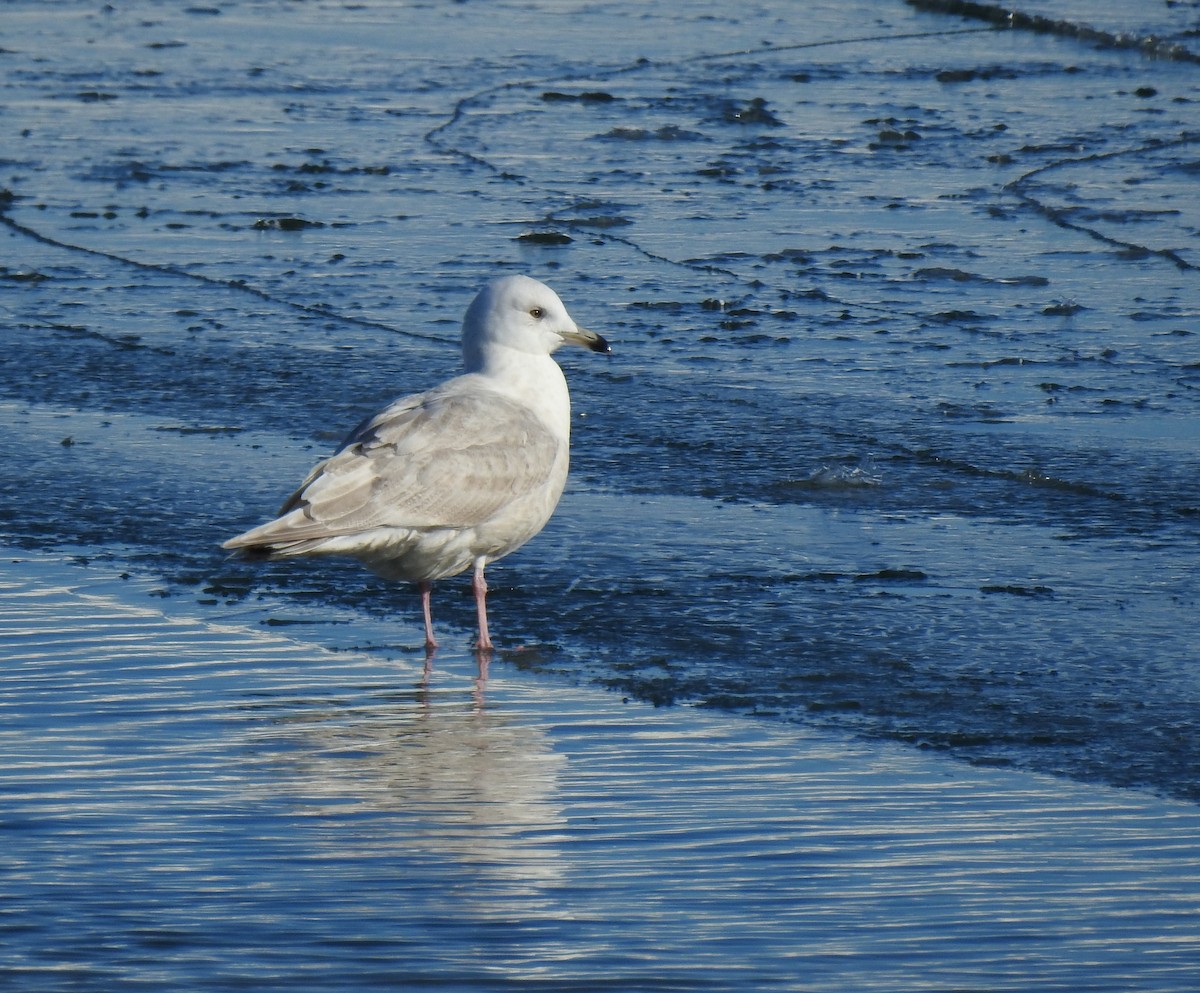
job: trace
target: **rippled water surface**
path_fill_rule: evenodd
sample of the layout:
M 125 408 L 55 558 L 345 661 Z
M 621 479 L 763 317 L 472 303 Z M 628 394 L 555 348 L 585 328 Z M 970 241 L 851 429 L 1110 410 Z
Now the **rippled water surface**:
M 1200 529 L 1200 7 L 1189 1 L 1145 8 L 1079 0 L 1028 2 L 998 28 L 979 5 L 935 2 L 696 4 L 263 3 L 7 4 L 0 24 L 0 441 L 0 539 L 5 544 L 3 742 L 15 942 L 2 965 L 52 988 L 142 986 L 338 988 L 411 982 L 451 988 L 749 988 L 1192 989 L 1198 966 L 1194 874 L 1200 758 L 1196 552 Z M 575 405 L 573 482 L 547 532 L 489 573 L 499 658 L 476 686 L 466 583 L 438 588 L 446 682 L 423 682 L 417 599 L 336 562 L 252 568 L 224 560 L 219 542 L 265 516 L 365 412 L 453 373 L 460 315 L 483 280 L 519 270 L 553 284 L 577 319 L 614 341 L 612 358 L 563 354 Z M 1135 916 L 1146 922 L 1101 946 L 1087 939 Z M 948 910 L 938 863 L 960 883 Z M 217 921 L 244 922 L 232 951 Z
M 641 706 L 494 663 L 484 681 L 465 652 L 452 654 L 434 672 L 375 649 L 332 651 L 286 627 L 258 629 L 173 605 L 158 611 L 142 581 L 60 560 L 20 558 L 0 566 L 6 679 L 0 710 L 4 916 L 0 921 L 0 983 L 16 990 L 202 989 L 693 990 L 792 989 L 1187 990 L 1196 977 L 1196 808 L 1019 773 L 984 770 L 819 733 Z

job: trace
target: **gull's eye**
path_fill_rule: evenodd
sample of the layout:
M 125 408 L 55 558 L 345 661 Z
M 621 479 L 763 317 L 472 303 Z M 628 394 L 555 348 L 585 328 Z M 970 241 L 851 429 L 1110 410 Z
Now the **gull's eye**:
M 534 307 L 529 312 L 532 317 L 539 320 L 544 317 L 544 310 L 540 307 Z

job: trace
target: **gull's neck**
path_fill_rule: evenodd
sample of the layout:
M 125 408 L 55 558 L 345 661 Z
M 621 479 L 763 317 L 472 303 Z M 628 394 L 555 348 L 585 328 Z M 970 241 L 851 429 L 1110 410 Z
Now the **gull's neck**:
M 540 418 L 557 431 L 565 434 L 569 432 L 570 414 L 569 394 L 565 378 L 556 361 L 548 354 L 537 355 L 501 347 L 492 347 L 485 354 L 476 356 L 477 361 L 467 365 L 467 372 L 478 376 L 487 382 L 489 387 L 514 399 L 533 410 Z

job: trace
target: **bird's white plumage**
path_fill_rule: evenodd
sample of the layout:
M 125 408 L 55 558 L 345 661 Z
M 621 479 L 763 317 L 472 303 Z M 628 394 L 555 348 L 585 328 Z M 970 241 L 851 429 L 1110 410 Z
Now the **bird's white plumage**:
M 489 645 L 482 596 L 482 567 L 517 549 L 545 527 L 565 486 L 569 459 L 570 407 L 565 378 L 550 353 L 566 341 L 606 353 L 608 346 L 602 337 L 577 327 L 551 288 L 527 277 L 513 275 L 489 284 L 474 300 L 462 324 L 465 373 L 427 392 L 399 399 L 360 425 L 333 456 L 315 467 L 274 520 L 227 541 L 224 547 L 269 558 L 323 555 L 351 555 L 384 577 L 418 583 L 427 591 L 430 582 L 476 567 L 481 645 Z M 427 617 L 427 642 L 434 643 Z

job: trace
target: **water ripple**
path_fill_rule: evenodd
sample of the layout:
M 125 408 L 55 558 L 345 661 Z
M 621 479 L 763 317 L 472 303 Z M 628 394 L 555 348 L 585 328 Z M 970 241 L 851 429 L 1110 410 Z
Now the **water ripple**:
M 1013 773 L 975 769 L 842 738 L 619 703 L 611 696 L 523 675 L 499 659 L 484 680 L 468 657 L 450 655 L 427 674 L 417 659 L 325 650 L 281 635 L 151 608 L 145 585 L 51 559 L 9 558 L 0 569 L 0 641 L 6 661 L 0 740 L 4 859 L 0 898 L 21 912 L 0 922 L 0 970 L 26 987 L 40 990 L 285 988 L 498 990 L 937 989 L 959 987 L 1184 990 L 1200 949 L 1194 922 L 1200 818 L 1194 808 Z

